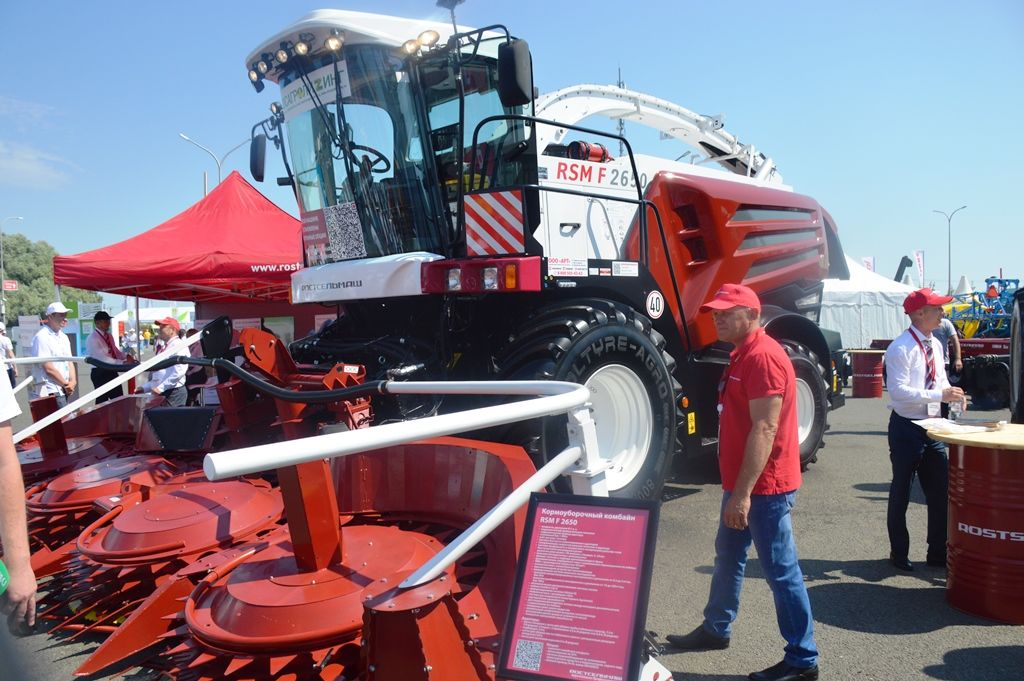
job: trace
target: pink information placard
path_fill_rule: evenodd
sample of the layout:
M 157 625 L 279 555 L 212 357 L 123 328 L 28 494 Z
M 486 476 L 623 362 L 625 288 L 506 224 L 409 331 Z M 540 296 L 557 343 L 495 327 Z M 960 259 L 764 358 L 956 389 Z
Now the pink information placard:
M 634 681 L 638 678 L 659 508 L 658 502 L 568 495 L 534 494 L 531 498 L 512 600 L 499 661 L 498 678 L 530 681 Z

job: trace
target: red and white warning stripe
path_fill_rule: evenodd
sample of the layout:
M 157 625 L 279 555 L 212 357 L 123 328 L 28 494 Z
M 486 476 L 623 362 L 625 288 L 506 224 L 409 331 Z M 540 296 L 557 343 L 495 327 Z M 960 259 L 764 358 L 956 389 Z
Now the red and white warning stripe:
M 471 194 L 464 197 L 467 256 L 478 256 L 522 253 L 525 249 L 522 192 L 516 190 Z

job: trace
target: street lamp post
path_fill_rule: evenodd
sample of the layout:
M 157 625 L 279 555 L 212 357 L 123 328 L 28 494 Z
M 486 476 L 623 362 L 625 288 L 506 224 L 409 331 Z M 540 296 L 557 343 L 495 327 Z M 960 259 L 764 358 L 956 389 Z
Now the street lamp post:
M 943 211 L 937 210 L 932 211 L 938 213 L 946 217 L 947 221 L 947 273 L 948 289 L 947 294 L 952 294 L 953 290 L 951 275 L 951 222 L 954 215 L 961 210 L 965 209 L 967 206 L 965 205 L 960 207 L 948 214 Z
M 22 221 L 24 217 L 16 216 L 9 216 L 0 221 L 0 319 L 6 326 L 6 292 L 3 283 L 5 279 L 4 257 L 3 234 L 3 226 L 9 221 Z
M 230 154 L 250 141 L 248 138 L 244 140 L 230 149 L 219 157 L 210 149 L 192 139 L 183 133 L 179 132 L 179 136 L 184 140 L 199 148 L 212 157 L 218 169 L 218 185 L 222 178 L 222 167 L 225 160 Z M 208 193 L 204 173 L 204 197 Z

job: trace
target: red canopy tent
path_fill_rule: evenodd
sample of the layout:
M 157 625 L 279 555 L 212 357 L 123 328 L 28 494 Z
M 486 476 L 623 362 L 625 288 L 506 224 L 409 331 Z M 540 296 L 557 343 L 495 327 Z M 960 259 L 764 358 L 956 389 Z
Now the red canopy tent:
M 70 256 L 58 256 L 53 259 L 55 283 L 91 290 L 156 299 L 203 302 L 254 301 L 288 301 L 291 272 L 302 267 L 301 223 L 268 200 L 236 171 L 232 173 L 206 197 L 175 217 L 139 235 L 109 246 Z

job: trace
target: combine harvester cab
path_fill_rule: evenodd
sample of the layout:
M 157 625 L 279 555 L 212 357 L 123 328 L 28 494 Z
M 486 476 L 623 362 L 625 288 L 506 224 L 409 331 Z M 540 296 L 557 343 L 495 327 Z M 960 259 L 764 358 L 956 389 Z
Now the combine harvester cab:
M 602 86 L 577 86 L 535 98 L 530 48 L 501 25 L 478 29 L 346 11 L 316 11 L 263 43 L 247 60 L 250 81 L 258 92 L 275 82 L 282 90 L 271 117 L 253 129 L 252 174 L 262 180 L 268 139 L 280 152 L 301 212 L 306 267 L 292 276 L 293 301 L 342 303 L 340 318 L 330 328 L 292 344 L 297 361 L 316 363 L 356 362 L 367 367 L 367 381 L 402 376 L 419 380 L 552 379 L 579 382 L 593 389 L 602 454 L 611 464 L 609 482 L 612 496 L 657 498 L 675 457 L 717 448 L 717 383 L 729 353 L 697 310 L 725 282 L 744 282 L 760 292 L 766 329 L 788 348 L 797 374 L 802 462 L 811 463 L 822 443 L 828 410 L 842 403 L 831 359 L 842 343 L 817 327 L 823 276 L 846 276 L 844 257 L 830 217 L 817 203 L 785 186 L 772 159 L 721 129 L 721 121 L 634 91 Z M 627 139 L 577 124 L 593 114 L 649 126 L 695 146 L 694 164 L 634 155 Z M 566 439 L 557 420 L 544 419 L 486 435 L 524 446 L 539 466 L 560 450 Z M 402 420 L 458 409 L 460 399 L 379 399 L 374 406 L 383 421 Z M 607 151 L 619 143 L 624 151 L 615 159 Z

